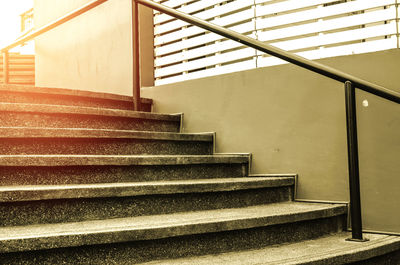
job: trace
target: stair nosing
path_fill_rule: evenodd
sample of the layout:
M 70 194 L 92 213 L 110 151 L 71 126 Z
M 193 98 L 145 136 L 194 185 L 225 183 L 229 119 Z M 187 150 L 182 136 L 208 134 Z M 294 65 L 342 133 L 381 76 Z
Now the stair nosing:
M 85 245 L 85 238 L 90 238 L 92 244 L 112 243 L 143 240 L 148 240 L 179 236 L 254 228 L 330 217 L 346 214 L 347 207 L 343 205 L 314 204 L 293 202 L 286 202 L 257 206 L 253 206 L 241 208 L 211 210 L 170 214 L 134 217 L 56 224 L 32 225 L 20 227 L 12 227 L 0 228 L 0 253 L 77 246 Z M 301 209 L 294 211 L 295 206 Z M 281 211 L 279 214 L 273 211 Z
M 19 167 L 30 166 L 109 166 L 116 165 L 114 166 L 155 165 L 177 165 L 200 164 L 208 164 L 235 163 L 239 164 L 244 163 L 249 163 L 250 157 L 248 154 L 239 154 L 237 155 L 0 155 L 0 166 L 15 166 Z
M 163 114 L 128 110 L 118 109 L 104 108 L 86 107 L 80 106 L 58 105 L 40 104 L 18 103 L 8 103 L 0 102 L 0 111 L 3 112 L 33 113 L 52 114 L 84 115 L 95 116 L 111 117 L 144 119 L 151 120 L 174 121 L 180 121 L 182 115 L 176 114 Z
M 152 195 L 194 193 L 218 192 L 280 187 L 290 186 L 294 185 L 294 179 L 289 177 L 277 178 L 255 178 L 246 177 L 242 178 L 225 178 L 211 179 L 189 180 L 153 181 L 143 182 L 107 183 L 81 184 L 43 185 L 0 186 L 0 202 L 33 201 L 40 200 L 71 199 L 109 197 L 122 197 Z
M 172 141 L 197 141 L 212 142 L 214 133 L 210 132 L 202 133 L 184 133 L 162 132 L 146 131 L 124 130 L 100 129 L 70 128 L 33 127 L 0 127 L 0 139 L 5 138 L 114 138 L 137 139 L 169 140 Z

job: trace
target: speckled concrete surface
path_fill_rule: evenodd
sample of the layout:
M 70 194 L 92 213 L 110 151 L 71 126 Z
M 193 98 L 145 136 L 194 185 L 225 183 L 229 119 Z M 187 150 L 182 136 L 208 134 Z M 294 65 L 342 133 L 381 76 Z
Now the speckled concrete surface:
M 18 85 L 8 85 L 0 84 L 0 101 L 4 102 L 44 104 L 79 106 L 110 108 L 133 110 L 133 101 L 131 97 L 111 94 L 77 90 L 71 89 L 50 88 Z M 151 111 L 152 99 L 141 99 L 143 111 Z
M 212 142 L 213 140 L 214 133 L 211 132 L 207 133 L 177 133 L 150 131 L 120 130 L 98 129 L 70 128 L 57 128 L 35 127 L 4 127 L 0 127 L 0 139 L 5 138 L 50 138 L 54 137 L 63 138 L 110 138 L 145 139 L 164 140 L 187 141 L 199 141 Z
M 223 178 L 242 177 L 246 176 L 248 165 L 247 163 L 238 163 L 202 164 L 155 165 L 124 165 L 118 166 L 110 164 L 108 167 L 105 162 L 103 165 L 71 166 L 30 166 L 26 163 L 24 164 L 22 160 L 19 164 L 24 166 L 0 166 L 0 185 L 33 185 L 48 184 L 52 185 L 61 184 L 98 183 L 123 182 L 149 181 L 160 180 L 192 179 L 213 178 Z
M 392 253 L 400 250 L 400 237 L 384 235 L 368 234 L 365 236 L 371 240 L 363 243 L 351 242 L 344 240 L 352 235 L 345 232 L 327 236 L 317 239 L 277 246 L 270 246 L 261 249 L 246 251 L 241 251 L 234 253 L 225 253 L 218 255 L 212 255 L 181 259 L 156 261 L 141 264 L 143 265 L 191 265 L 195 264 L 202 265 L 216 264 L 247 265 L 260 264 L 281 265 L 314 265 L 357 264 L 385 264 L 387 265 L 392 264 L 397 265 L 400 261 L 398 253 Z M 369 261 L 368 259 L 375 256 L 379 256 Z M 389 253 L 386 257 L 381 256 Z
M 92 244 L 158 239 L 179 236 L 227 231 L 232 231 L 236 236 L 241 237 L 241 230 L 262 227 L 271 227 L 278 225 L 296 226 L 300 222 L 312 220 L 323 220 L 341 216 L 343 219 L 347 210 L 346 206 L 323 204 L 318 204 L 290 202 L 252 206 L 241 208 L 224 209 L 156 215 L 80 222 L 72 223 L 48 224 L 14 227 L 6 227 L 0 228 L 0 252 L 9 252 L 53 248 L 77 246 Z M 342 229 L 336 219 L 334 230 Z M 316 233 L 318 229 L 310 229 L 309 234 Z M 292 238 L 299 239 L 299 235 L 291 234 Z M 321 231 L 332 231 L 332 228 Z M 277 237 L 271 234 L 270 237 Z
M 0 155 L 0 166 L 83 166 L 96 166 L 105 165 L 109 166 L 116 165 L 124 166 L 137 165 L 170 165 L 193 164 L 214 164 L 225 163 L 229 164 L 242 163 L 248 163 L 250 159 L 250 154 L 227 154 L 229 155 L 218 154 L 214 155 Z
M 36 104 L 14 103 L 8 103 L 0 102 L 0 111 L 9 112 L 15 112 L 22 113 L 26 112 L 31 113 L 39 113 L 44 114 L 48 113 L 55 114 L 71 114 L 84 115 L 101 116 L 118 117 L 131 118 L 153 120 L 174 121 L 179 122 L 181 117 L 179 114 L 167 114 L 151 113 L 145 112 L 114 109 L 83 107 L 76 106 L 58 105 Z
M 126 194 L 116 194 L 120 196 L 106 197 L 74 199 L 64 199 L 9 202 L 4 202 L 0 203 L 0 226 L 31 225 L 29 224 L 72 222 L 88 220 L 97 220 L 111 218 L 116 218 L 147 215 L 172 213 L 176 212 L 243 207 L 262 204 L 286 201 L 290 200 L 293 191 L 291 187 L 245 189 L 243 184 L 243 190 L 223 191 L 218 192 L 218 187 L 212 192 L 203 192 L 192 193 L 189 188 L 187 192 L 183 186 L 179 192 L 168 194 L 159 194 L 139 196 L 130 196 Z M 78 193 L 75 197 L 79 197 Z
M 73 185 L 40 185 L 4 186 L 0 186 L 0 202 L 31 201 L 53 199 L 88 198 L 103 197 L 118 197 L 148 195 L 163 194 L 215 192 L 222 191 L 229 191 L 264 188 L 278 188 L 290 186 L 294 186 L 294 176 L 290 177 L 257 177 L 235 178 L 202 179 L 194 180 L 178 180 L 118 183 L 77 184 Z M 290 199 L 289 193 L 287 199 Z
M 4 253 L 1 258 L 4 264 L 44 264 L 49 265 L 62 263 L 67 264 L 134 264 L 153 260 L 162 259 L 186 257 L 193 255 L 198 255 L 215 254 L 230 251 L 235 251 L 252 249 L 285 242 L 297 242 L 295 241 L 314 238 L 339 231 L 343 229 L 343 218 L 339 216 L 338 217 L 326 218 L 280 225 L 275 225 L 263 227 L 241 230 L 173 237 L 162 239 L 127 242 L 111 244 L 89 245 L 78 247 L 51 249 L 43 251 L 31 251 L 20 253 Z M 90 243 L 89 239 L 86 243 Z
M 19 113 L 17 112 L 2 112 L 0 116 L 0 124 L 5 127 L 38 127 L 42 126 L 60 128 L 85 128 L 106 129 L 129 130 L 159 131 L 166 132 L 179 132 L 180 122 L 173 121 L 151 120 L 123 117 L 117 117 L 96 115 L 96 116 L 91 115 L 71 114 L 58 114 L 46 113 L 42 114 L 30 112 Z
M 158 155 L 203 155 L 212 154 L 213 150 L 213 146 L 211 142 L 197 141 L 176 141 L 144 139 L 108 138 L 56 138 L 24 138 L 0 139 L 0 154 L 32 155 L 33 154 L 83 154 L 94 155 L 98 154 L 105 155 L 136 155 L 140 154 L 147 155 L 151 154 Z
M 7 127 L 5 128 L 0 128 L 0 154 L 6 155 L 37 154 L 85 154 L 118 155 L 147 154 L 162 155 L 170 154 L 175 155 L 179 154 L 186 155 L 205 155 L 212 154 L 213 150 L 213 134 L 187 134 L 133 131 L 111 130 L 66 129 L 48 128 L 35 128 Z
M 179 132 L 181 115 L 172 115 L 130 111 L 126 110 L 106 109 L 83 107 L 52 105 L 29 104 L 11 103 L 0 103 L 0 124 L 4 127 L 44 127 L 67 128 L 90 128 L 105 129 L 128 130 L 160 131 L 169 132 Z

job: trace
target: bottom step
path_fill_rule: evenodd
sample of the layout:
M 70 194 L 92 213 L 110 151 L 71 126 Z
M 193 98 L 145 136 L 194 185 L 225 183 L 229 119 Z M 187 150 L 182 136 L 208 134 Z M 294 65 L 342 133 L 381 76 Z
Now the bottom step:
M 279 265 L 283 264 L 302 265 L 309 264 L 307 265 L 345 264 L 370 265 L 375 264 L 396 265 L 400 264 L 400 236 L 395 236 L 372 234 L 366 234 L 367 242 L 358 242 L 346 241 L 347 238 L 351 237 L 351 233 L 344 232 L 312 240 L 308 240 L 296 243 L 269 246 L 261 249 L 226 253 L 215 255 L 208 255 L 196 257 L 176 259 L 172 260 L 164 260 L 142 263 L 148 265 L 162 264 L 165 265 L 190 265 L 194 264 L 198 265 L 221 264 L 237 265 L 264 264 Z
M 263 248 L 268 245 L 278 244 L 316 238 L 343 230 L 347 209 L 346 205 L 320 204 L 293 202 L 282 202 L 246 207 L 143 216 L 65 223 L 18 226 L 0 228 L 0 264 L 78 264 L 132 264 L 157 260 L 179 258 Z

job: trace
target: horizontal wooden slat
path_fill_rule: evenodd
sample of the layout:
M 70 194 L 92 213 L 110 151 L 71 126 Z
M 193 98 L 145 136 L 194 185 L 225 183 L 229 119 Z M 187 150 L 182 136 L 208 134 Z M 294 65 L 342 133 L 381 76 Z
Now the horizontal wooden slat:
M 33 71 L 35 70 L 35 66 L 34 64 L 32 65 L 9 65 L 9 70 L 12 71 Z M 2 71 L 3 67 L 1 63 L 0 66 L 0 71 Z
M 242 0 L 238 2 L 237 1 L 233 2 L 204 11 L 195 14 L 194 16 L 201 19 L 206 20 L 210 19 L 232 12 L 236 11 L 240 9 L 248 7 L 252 5 L 254 1 L 248 0 Z M 154 30 L 154 34 L 157 35 L 184 27 L 185 26 L 190 26 L 190 23 L 185 22 L 181 20 L 176 20 L 160 25 L 155 25 Z M 252 11 L 251 18 L 254 14 L 254 11 Z
M 379 36 L 383 36 L 387 35 L 396 34 L 396 23 L 390 23 L 372 27 L 351 30 L 340 32 L 298 39 L 280 42 L 273 43 L 271 44 L 275 46 L 285 50 L 290 50 L 301 49 L 339 43 L 370 38 Z
M 34 77 L 28 78 L 16 78 L 10 77 L 9 79 L 9 83 L 12 84 L 34 84 L 35 82 L 35 81 Z M 2 82 L 4 81 L 2 80 L 1 80 Z
M 9 76 L 34 76 L 35 74 L 35 72 L 33 71 L 9 71 Z M 2 74 L 1 72 L 1 74 L 0 77 Z
M 178 82 L 191 79 L 204 77 L 211 76 L 240 71 L 251 69 L 253 69 L 257 66 L 254 59 L 251 60 L 245 61 L 228 65 L 196 72 L 186 74 L 172 77 L 158 80 L 155 81 L 155 85 L 159 85 L 171 83 Z
M 204 0 L 192 3 L 188 1 L 190 4 L 182 6 L 181 6 L 175 9 L 180 11 L 186 13 L 190 14 L 199 10 L 200 10 L 217 5 L 221 3 L 226 2 L 226 0 Z M 156 25 L 167 21 L 175 18 L 172 17 L 168 15 L 161 13 L 154 17 L 154 24 Z
M 207 33 L 207 34 L 180 41 L 175 43 L 170 44 L 155 48 L 155 55 L 158 56 L 186 49 L 215 41 L 225 39 L 221 36 L 213 33 Z M 230 29 L 237 32 L 242 33 L 246 33 L 254 30 L 254 22 L 248 22 L 232 27 L 227 27 Z
M 255 4 L 271 4 L 272 1 L 272 4 L 276 4 L 273 2 L 277 2 L 277 0 L 254 0 Z M 293 0 L 296 2 L 305 2 L 303 1 L 299 1 Z M 328 2 L 332 2 L 336 0 L 331 0 Z M 309 1 L 313 1 L 311 0 L 306 0 Z M 286 0 L 287 3 L 288 0 Z M 323 0 L 319 0 L 321 1 Z M 279 1 L 278 2 L 279 4 Z
M 157 46 L 170 42 L 195 35 L 207 31 L 197 26 L 190 26 L 192 27 L 185 28 L 178 31 L 167 34 L 160 36 L 156 36 L 154 39 L 154 45 Z M 218 19 L 211 21 L 214 24 L 225 27 L 232 24 L 252 19 L 255 12 L 249 9 L 244 11 L 240 12 Z
M 168 0 L 170 1 L 166 1 L 162 3 L 164 5 L 170 7 L 175 8 L 182 5 L 186 4 L 190 2 L 190 0 Z M 155 0 L 155 2 L 161 2 L 161 0 Z M 155 14 L 159 13 L 159 11 L 155 10 Z
M 304 56 L 310 59 L 314 59 L 330 57 L 336 56 L 357 54 L 378 51 L 392 49 L 397 47 L 397 39 L 394 37 L 391 38 L 378 40 L 346 45 L 321 49 L 312 51 L 308 51 L 304 53 Z
M 243 46 L 243 44 L 230 40 L 223 41 L 193 49 L 180 52 L 180 53 L 162 57 L 155 58 L 155 66 L 161 66 L 174 63 L 181 61 L 186 60 L 215 53 Z M 254 34 L 251 34 L 250 37 L 254 37 Z
M 164 68 L 156 69 L 155 72 L 155 77 L 158 77 L 170 75 L 182 72 L 201 68 L 206 67 L 238 60 L 245 58 L 252 57 L 256 55 L 255 50 L 251 48 L 245 48 L 243 49 L 237 50 L 200 59 L 168 67 Z
M 9 62 L 9 64 L 20 65 L 34 65 L 35 61 L 34 60 L 26 59 L 10 59 Z
M 354 12 L 377 7 L 380 7 L 393 4 L 393 0 L 382 0 L 378 1 L 362 0 L 356 0 L 331 6 L 309 10 L 277 16 L 276 17 L 258 18 L 256 22 L 257 29 L 264 29 L 277 26 L 290 25 L 291 23 L 295 23 L 307 21 L 324 18 L 347 13 Z
M 30 55 L 20 54 L 10 53 L 9 56 L 10 59 L 30 59 L 34 60 L 35 58 L 35 56 L 34 55 Z M 0 55 L 0 59 L 2 59 L 3 58 L 1 52 Z
M 295 26 L 273 30 L 265 31 L 259 31 L 258 34 L 259 40 L 268 41 L 276 39 L 280 39 L 314 33 L 316 33 L 354 26 L 359 25 L 396 19 L 396 10 L 394 6 L 390 7 L 391 8 L 376 11 L 333 19 L 316 22 Z
M 301 56 L 305 57 L 309 59 L 315 59 L 331 57 L 336 56 L 356 54 L 383 50 L 392 49 L 397 47 L 397 40 L 396 36 L 391 38 L 378 40 L 340 46 L 327 48 L 295 53 Z M 276 65 L 286 63 L 285 61 L 272 56 L 264 57 L 260 56 L 257 61 L 258 67 L 262 67 Z
M 319 6 L 321 6 L 325 4 L 335 2 L 332 0 L 308 0 L 304 1 L 294 0 L 290 0 L 276 3 L 268 4 L 261 0 L 256 0 L 257 7 L 256 12 L 256 16 L 264 16 L 273 15 L 284 12 L 286 13 L 289 11 L 296 12 L 296 10 L 298 10 L 308 8 L 315 8 Z
M 303 1 L 295 0 L 291 0 L 275 3 L 269 4 L 264 1 L 260 0 L 256 0 L 256 4 L 258 4 L 256 10 L 256 16 L 261 16 L 272 15 L 278 13 L 290 11 L 304 8 L 309 7 L 314 7 L 328 3 L 334 2 L 331 0 L 309 0 Z

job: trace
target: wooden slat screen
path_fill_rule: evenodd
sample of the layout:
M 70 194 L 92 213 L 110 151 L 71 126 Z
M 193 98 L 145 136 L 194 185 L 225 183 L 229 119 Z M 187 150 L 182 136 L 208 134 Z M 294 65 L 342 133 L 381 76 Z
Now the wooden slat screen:
M 398 29 L 396 0 L 381 0 L 377 1 L 365 0 L 226 0 L 162 0 L 158 2 L 219 25 L 223 26 L 310 59 L 313 59 L 398 48 Z M 231 72 L 283 63 L 282 60 L 266 55 L 227 39 L 161 13 L 154 11 L 154 17 L 155 71 L 156 85 Z
M 155 12 L 154 17 L 155 31 L 155 72 L 156 84 L 170 83 L 190 79 L 254 68 L 256 64 L 255 60 L 256 56 L 256 51 L 215 34 L 181 21 L 172 18 L 166 15 Z M 250 36 L 255 37 L 255 9 L 254 0 L 225 1 L 217 0 L 199 0 L 195 1 L 170 0 L 168 1 L 159 1 L 163 4 L 177 9 L 213 23 L 220 25 Z
M 35 55 L 23 55 L 14 53 L 10 53 L 9 58 L 9 84 L 33 85 L 35 84 Z M 4 57 L 0 56 L 0 83 L 4 83 L 3 74 L 3 58 Z

